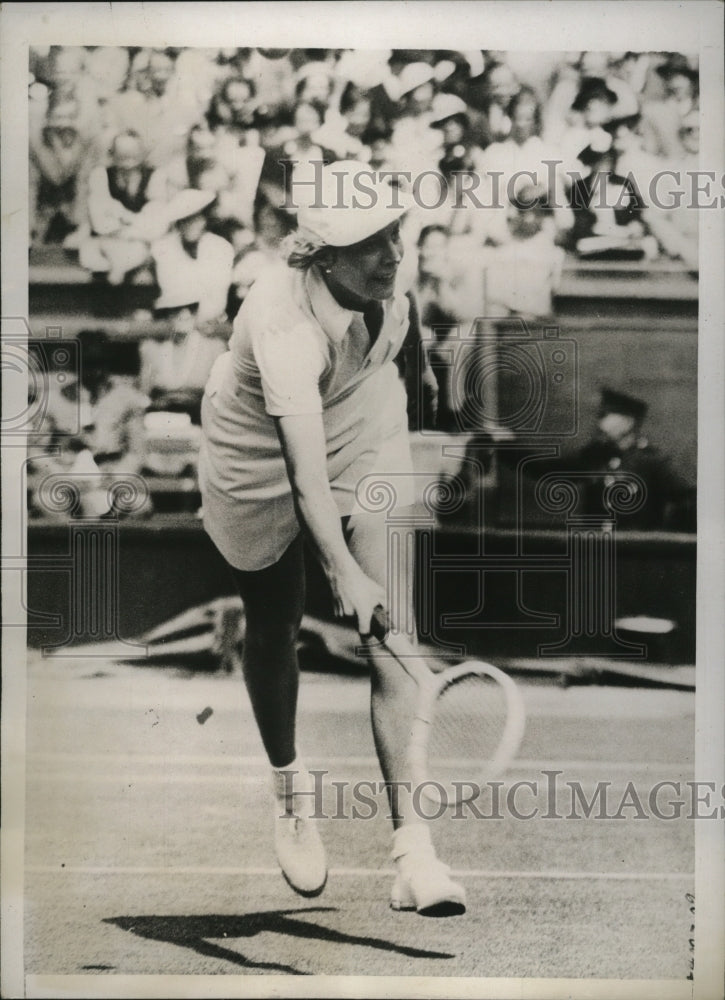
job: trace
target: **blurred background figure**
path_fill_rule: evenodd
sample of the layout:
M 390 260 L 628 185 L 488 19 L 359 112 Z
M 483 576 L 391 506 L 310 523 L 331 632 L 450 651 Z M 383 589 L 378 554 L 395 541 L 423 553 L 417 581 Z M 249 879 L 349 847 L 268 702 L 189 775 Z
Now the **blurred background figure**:
M 225 142 L 203 122 L 192 127 L 189 133 L 185 155 L 176 157 L 165 166 L 154 171 L 149 184 L 149 195 L 151 199 L 169 202 L 182 191 L 192 188 L 213 193 L 214 200 L 208 211 L 208 224 L 211 231 L 232 241 L 232 233 L 238 228 L 253 230 L 254 205 L 265 152 L 257 145 L 244 146 Z
M 369 161 L 370 151 L 365 142 L 365 136 L 372 123 L 372 107 L 370 97 L 355 83 L 348 81 L 341 94 L 338 108 L 330 107 L 324 116 L 324 122 L 314 135 L 315 140 L 333 153 L 336 159 L 354 159 Z
M 507 138 L 491 143 L 482 155 L 486 203 L 494 206 L 493 211 L 484 214 L 483 237 L 492 243 L 505 243 L 511 238 L 507 220 L 507 209 L 515 202 L 518 189 L 524 184 L 533 184 L 543 187 L 554 210 L 553 217 L 560 233 L 572 226 L 573 216 L 567 205 L 563 167 L 558 150 L 541 139 L 541 105 L 534 91 L 522 86 L 509 103 L 506 110 L 510 126 Z
M 442 155 L 442 144 L 440 132 L 430 127 L 434 119 L 433 102 L 438 83 L 435 68 L 427 62 L 413 62 L 404 66 L 398 78 L 398 89 L 401 109 L 393 126 L 390 155 L 393 162 L 416 174 L 429 170 L 435 170 Z
M 571 106 L 571 111 L 576 113 L 575 117 L 564 131 L 559 146 L 560 156 L 564 163 L 565 170 L 586 177 L 591 173 L 592 167 L 611 147 L 611 137 L 603 127 L 614 115 L 613 109 L 617 102 L 617 96 L 602 77 L 586 77 L 581 80 L 578 92 Z
M 139 385 L 142 392 L 150 397 L 152 410 L 188 413 L 193 422 L 198 424 L 202 394 L 214 361 L 225 351 L 228 337 L 201 324 L 199 317 L 199 299 L 197 289 L 180 276 L 155 303 L 155 317 L 165 324 L 166 330 L 158 335 L 144 338 L 139 345 L 140 368 Z
M 565 253 L 555 242 L 556 232 L 546 186 L 528 184 L 521 187 L 506 211 L 507 239 L 499 245 L 484 248 L 485 296 L 488 315 L 493 316 L 517 315 L 529 320 L 551 319 L 553 311 L 552 299 L 560 280 Z
M 671 165 L 675 175 L 666 173 L 657 180 L 657 199 L 648 198 L 648 205 L 643 215 L 647 225 L 661 248 L 669 257 L 681 260 L 690 271 L 698 272 L 698 239 L 699 235 L 698 220 L 699 212 L 691 207 L 689 195 L 683 195 L 683 180 L 700 170 L 699 163 L 700 116 L 698 108 L 694 108 L 681 120 L 678 136 L 684 151 L 679 160 Z
M 392 125 L 377 124 L 373 121 L 363 134 L 362 141 L 364 146 L 368 151 L 368 162 L 370 167 L 375 170 L 385 170 L 391 168 L 392 162 L 390 158 L 391 152 Z
M 31 238 L 39 243 L 61 244 L 87 219 L 87 196 L 88 176 L 93 164 L 93 144 L 91 138 L 81 132 L 80 105 L 74 97 L 59 92 L 50 94 L 46 103 L 39 100 L 35 114 L 31 114 L 29 141 Z
M 153 167 L 163 166 L 183 152 L 189 130 L 203 112 L 196 95 L 181 86 L 175 71 L 174 55 L 169 50 L 155 49 L 139 57 L 136 65 L 132 64 L 132 86 L 116 96 L 112 103 L 112 110 L 116 117 L 119 131 L 132 129 L 140 135 L 147 153 L 148 163 Z
M 267 148 L 261 172 L 260 188 L 273 208 L 281 208 L 293 218 L 298 207 L 315 197 L 315 176 L 321 164 L 334 161 L 335 157 L 331 150 L 319 144 L 318 140 L 324 116 L 324 106 L 317 102 L 299 99 L 292 110 L 291 124 L 287 129 L 277 131 L 277 139 L 283 139 L 279 144 Z
M 153 170 L 149 186 L 151 199 L 167 202 L 181 191 L 191 188 L 200 188 L 203 175 L 217 166 L 217 144 L 215 136 L 205 124 L 196 123 L 190 130 L 186 142 L 185 152 L 174 157 L 164 165 Z
M 643 503 L 638 510 L 617 516 L 617 526 L 633 530 L 694 530 L 695 506 L 695 493 L 673 469 L 668 457 L 652 446 L 642 432 L 648 406 L 644 401 L 619 390 L 604 388 L 602 392 L 596 431 L 591 440 L 577 452 L 560 460 L 560 468 L 564 471 L 595 473 L 583 491 L 581 513 L 606 515 L 603 490 L 615 484 L 620 473 L 632 472 L 642 480 Z
M 511 121 L 507 113 L 507 109 L 520 88 L 520 83 L 507 61 L 505 52 L 489 52 L 484 54 L 484 69 L 477 75 L 470 78 L 468 84 L 468 102 L 472 109 L 472 127 L 474 141 L 484 149 L 492 143 L 506 139 L 510 133 Z
M 151 401 L 137 386 L 137 373 L 113 371 L 114 358 L 117 354 L 108 335 L 102 330 L 80 331 L 78 338 L 81 348 L 82 383 L 88 394 L 93 424 L 88 428 L 87 443 L 97 469 L 104 475 L 103 483 L 106 490 L 113 482 L 122 482 L 125 476 L 140 474 L 146 462 L 146 441 L 144 418 Z M 149 516 L 153 511 L 151 500 L 147 498 L 146 502 L 134 511 L 135 516 Z
M 423 341 L 438 390 L 437 429 L 456 433 L 464 427 L 460 412 L 465 402 L 466 367 L 473 361 L 471 332 L 476 318 L 483 314 L 483 273 L 480 256 L 471 256 L 469 238 L 452 236 L 446 227 L 435 224 L 423 228 L 418 239 L 418 268 L 414 291 Z
M 28 448 L 28 461 L 26 466 L 28 506 L 30 516 L 66 523 L 69 517 L 101 517 L 109 512 L 107 488 L 111 483 L 104 480 L 93 456 L 92 443 L 94 428 L 94 417 L 91 394 L 78 373 L 65 371 L 59 376 L 48 379 L 42 390 L 46 393 L 45 406 L 38 413 L 33 428 L 33 439 Z M 74 499 L 70 505 L 55 503 L 53 497 L 58 494 Z
M 233 76 L 226 79 L 217 93 L 212 97 L 206 117 L 210 128 L 215 136 L 220 153 L 223 157 L 233 155 L 231 151 L 239 147 L 254 146 L 259 145 L 259 134 L 255 126 L 255 115 L 256 107 L 254 82 L 241 76 Z
M 662 98 L 646 101 L 642 108 L 642 124 L 645 150 L 674 162 L 686 156 L 688 151 L 686 145 L 682 142 L 681 127 L 686 116 L 696 108 L 699 95 L 699 74 L 686 57 L 679 54 L 671 54 L 654 70 L 662 82 L 664 90 Z
M 143 146 L 139 135 L 131 130 L 116 135 L 111 148 L 111 166 L 96 166 L 89 176 L 88 210 L 90 234 L 79 242 L 79 259 L 82 266 L 95 273 L 105 273 L 109 284 L 116 285 L 122 283 L 127 274 L 150 261 L 150 244 L 166 232 L 168 223 L 164 203 L 150 200 L 149 191 L 152 169 L 145 163 Z
M 323 60 L 316 58 L 300 66 L 296 73 L 295 96 L 295 103 L 312 103 L 324 110 L 330 106 L 333 95 L 335 80 L 334 66 Z
M 614 172 L 622 177 L 631 177 L 644 204 L 649 203 L 651 199 L 650 195 L 651 185 L 655 177 L 666 166 L 666 161 L 647 152 L 644 147 L 641 115 L 636 115 L 614 118 L 605 127 L 612 137 L 611 153 Z
M 188 190 L 178 192 L 167 205 L 167 217 L 172 226 L 171 231 L 152 244 L 151 251 L 162 301 L 176 296 L 180 287 L 195 295 L 198 306 L 196 319 L 200 327 L 213 329 L 216 324 L 226 319 L 227 298 L 230 285 L 234 254 L 231 244 L 221 237 L 207 231 L 207 210 L 215 199 L 214 191 Z
M 442 154 L 437 167 L 446 178 L 450 178 L 454 173 L 464 171 L 469 172 L 486 170 L 483 151 L 471 134 L 469 110 L 464 100 L 452 94 L 441 94 L 435 96 L 432 105 L 433 117 L 431 128 L 440 130 L 442 142 Z

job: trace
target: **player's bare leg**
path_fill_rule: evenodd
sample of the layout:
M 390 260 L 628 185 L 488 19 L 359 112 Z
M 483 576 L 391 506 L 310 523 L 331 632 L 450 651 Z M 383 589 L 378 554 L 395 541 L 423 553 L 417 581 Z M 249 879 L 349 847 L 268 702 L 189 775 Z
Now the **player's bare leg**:
M 414 909 L 423 915 L 438 916 L 456 915 L 465 912 L 465 892 L 463 887 L 451 880 L 448 867 L 436 858 L 427 821 L 416 810 L 408 758 L 408 744 L 416 701 L 415 683 L 375 640 L 365 640 L 371 667 L 371 712 L 373 733 L 379 762 L 387 788 L 394 828 L 392 855 L 397 871 L 391 894 L 391 906 L 395 909 Z M 351 518 L 346 530 L 350 550 L 367 575 L 388 588 L 388 537 L 384 525 L 375 524 L 376 516 L 361 515 Z M 413 634 L 409 636 L 414 642 L 414 568 L 412 559 L 401 558 L 399 577 L 393 584 L 399 597 L 399 614 Z M 400 551 L 412 553 L 412 529 L 400 528 Z

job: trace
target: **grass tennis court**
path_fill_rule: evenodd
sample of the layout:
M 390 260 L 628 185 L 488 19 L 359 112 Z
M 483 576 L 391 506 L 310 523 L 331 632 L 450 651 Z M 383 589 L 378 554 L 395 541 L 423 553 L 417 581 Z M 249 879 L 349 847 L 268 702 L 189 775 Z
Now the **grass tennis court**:
M 310 767 L 324 769 L 324 811 L 332 817 L 320 823 L 331 869 L 326 891 L 315 901 L 296 896 L 281 879 L 274 857 L 265 763 L 240 677 L 87 659 L 46 660 L 32 653 L 28 667 L 25 935 L 25 973 L 40 975 L 313 975 L 669 979 L 685 981 L 689 968 L 690 911 L 685 894 L 694 890 L 694 835 L 692 820 L 635 819 L 631 808 L 622 819 L 551 819 L 538 818 L 521 821 L 504 808 L 502 818 L 436 819 L 433 840 L 468 889 L 469 905 L 466 916 L 438 921 L 390 911 L 390 828 L 382 795 L 371 819 L 351 819 L 351 785 L 339 792 L 333 782 L 380 781 L 369 732 L 366 678 L 303 672 L 300 696 L 299 740 Z M 529 720 L 518 762 L 506 781 L 542 780 L 542 770 L 561 770 L 555 812 L 570 812 L 569 780 L 591 798 L 598 781 L 607 782 L 615 812 L 629 781 L 645 801 L 656 782 L 692 779 L 695 698 L 691 692 L 596 686 L 563 687 L 521 681 Z M 514 803 L 523 814 L 533 806 L 524 787 Z

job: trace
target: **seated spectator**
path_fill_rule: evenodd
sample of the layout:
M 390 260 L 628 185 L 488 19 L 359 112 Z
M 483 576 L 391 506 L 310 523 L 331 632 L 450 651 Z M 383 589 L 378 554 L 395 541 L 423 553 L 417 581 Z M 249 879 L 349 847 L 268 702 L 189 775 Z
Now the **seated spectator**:
M 242 146 L 232 142 L 222 148 L 219 133 L 214 133 L 204 124 L 197 124 L 191 129 L 188 137 L 186 155 L 175 157 L 167 166 L 155 170 L 149 184 L 149 197 L 167 202 L 181 191 L 193 188 L 214 192 L 216 199 L 210 213 L 210 227 L 216 232 L 224 235 L 239 227 L 252 228 L 254 200 L 264 159 L 264 151 L 258 145 Z
M 295 224 L 293 216 L 279 207 L 279 202 L 273 203 L 262 189 L 262 181 L 254 206 L 254 221 L 255 243 L 262 251 L 275 253 L 279 248 L 282 242 L 295 228 Z
M 283 108 L 294 102 L 294 91 L 295 83 L 290 50 L 256 49 L 239 49 L 233 64 L 239 75 L 254 82 L 258 106 L 274 116 Z
M 614 119 L 603 126 L 611 145 L 596 157 L 593 149 L 589 151 L 590 173 L 584 178 L 574 178 L 571 194 L 575 223 L 567 242 L 572 250 L 591 259 L 654 259 L 658 252 L 658 241 L 651 235 L 652 191 L 663 193 L 659 176 L 667 164 L 643 150 L 639 115 Z M 660 211 L 658 218 L 665 218 Z
M 153 200 L 168 201 L 181 191 L 199 187 L 199 180 L 202 174 L 217 165 L 216 142 L 214 134 L 203 124 L 197 123 L 191 128 L 187 137 L 185 153 L 175 156 L 166 164 L 154 170 L 149 185 L 149 197 Z
M 287 162 L 291 164 L 290 180 L 292 184 L 301 181 L 314 181 L 319 164 L 331 155 L 316 142 L 315 137 L 322 123 L 322 111 L 320 105 L 300 99 L 294 108 L 293 119 L 294 137 L 289 139 L 284 145 L 283 152 Z M 295 189 L 295 201 L 299 204 L 309 193 L 314 199 L 314 188 Z
M 589 259 L 612 260 L 654 258 L 657 254 L 657 244 L 647 234 L 643 222 L 644 202 L 632 177 L 620 175 L 615 169 L 616 154 L 613 149 L 601 156 L 586 178 L 578 178 L 573 184 L 571 196 L 575 222 L 566 243 L 576 253 Z
M 375 170 L 384 170 L 390 168 L 392 162 L 390 158 L 391 150 L 392 126 L 388 125 L 384 126 L 372 122 L 361 137 L 364 149 L 368 150 L 367 159 L 370 167 Z
M 259 135 L 254 126 L 256 105 L 254 83 L 240 76 L 232 76 L 225 80 L 219 92 L 212 98 L 207 116 L 208 125 L 216 137 L 219 148 L 259 145 Z
M 520 189 L 514 202 L 506 211 L 509 238 L 499 246 L 484 248 L 486 313 L 493 316 L 517 315 L 529 320 L 548 318 L 552 313 L 552 298 L 560 279 L 564 253 L 555 243 L 555 230 L 552 213 L 548 205 L 548 193 L 545 186 L 526 185 Z
M 91 139 L 80 132 L 78 102 L 73 98 L 51 94 L 48 100 L 47 111 L 30 123 L 29 145 L 31 225 L 33 238 L 42 243 L 62 243 L 85 219 L 87 211 L 87 189 L 88 173 L 93 164 Z
M 408 61 L 402 57 L 399 50 L 393 50 L 389 54 L 385 63 L 372 69 L 372 79 L 366 80 L 366 92 L 371 104 L 371 128 L 377 130 L 388 131 L 392 133 L 392 129 L 402 111 L 400 85 L 400 76 Z
M 239 147 L 234 154 L 234 158 L 226 161 L 220 159 L 216 165 L 203 173 L 199 179 L 199 186 L 201 190 L 214 192 L 215 200 L 210 207 L 208 219 L 210 231 L 228 240 L 236 250 L 239 239 L 244 246 L 254 237 L 254 215 L 258 186 L 264 162 L 264 151 L 259 147 Z
M 160 337 L 146 337 L 139 345 L 140 363 L 139 385 L 142 391 L 150 397 L 152 409 L 189 413 L 195 423 L 199 423 L 201 398 L 214 361 L 226 350 L 227 338 L 209 327 L 203 328 L 200 319 L 200 303 L 195 284 L 179 274 L 167 287 L 155 304 L 156 319 L 168 321 L 170 332 Z
M 46 69 L 41 78 L 48 87 L 52 96 L 57 100 L 64 99 L 73 99 L 77 104 L 78 129 L 85 137 L 92 138 L 98 126 L 98 102 L 100 94 L 107 92 L 107 87 L 99 85 L 96 79 L 89 74 L 90 52 L 81 46 L 51 46 L 46 63 Z M 110 58 L 108 80 L 111 81 L 114 68 L 114 59 Z
M 621 81 L 625 84 L 629 92 L 633 97 L 639 109 L 652 57 L 648 53 L 627 51 L 626 52 L 610 53 L 609 66 L 611 85 L 616 88 L 617 81 Z
M 316 173 L 321 163 L 333 162 L 336 157 L 332 151 L 318 144 L 316 138 L 322 124 L 323 110 L 320 105 L 301 101 L 294 108 L 292 126 L 285 141 L 280 145 L 267 149 L 262 170 L 262 188 L 271 204 L 276 207 L 288 206 L 287 210 L 294 212 L 307 199 L 314 199 Z
M 336 159 L 357 159 L 365 161 L 369 158 L 369 151 L 363 141 L 363 137 L 371 122 L 371 103 L 369 97 L 354 83 L 348 82 L 341 96 L 339 110 L 330 108 L 324 118 L 324 122 L 314 135 L 316 141 L 334 153 Z
M 430 124 L 432 129 L 438 129 L 442 132 L 443 154 L 438 163 L 438 169 L 448 179 L 453 174 L 463 172 L 482 172 L 484 168 L 483 150 L 473 141 L 470 130 L 470 116 L 465 102 L 453 94 L 438 94 L 434 99 L 432 107 L 434 119 Z
M 604 130 L 604 125 L 614 117 L 613 109 L 617 102 L 617 96 L 602 77 L 585 77 L 581 82 L 578 92 L 570 108 L 578 114 L 578 120 L 567 127 L 561 139 L 560 156 L 566 172 L 584 177 L 588 176 L 593 166 L 611 146 L 611 136 Z
M 498 54 L 497 58 L 487 60 L 485 67 L 481 73 L 470 78 L 469 83 L 467 101 L 471 107 L 471 124 L 473 137 L 477 144 L 484 149 L 493 142 L 501 141 L 508 137 L 511 125 L 507 112 L 508 107 L 520 88 L 520 84 L 513 71 L 505 60 L 504 54 Z
M 120 46 L 88 46 L 86 50 L 86 72 L 96 88 L 97 93 L 107 100 L 114 95 L 120 93 L 126 84 L 130 68 L 130 60 L 128 48 Z
M 219 48 L 188 47 L 181 50 L 174 61 L 174 68 L 177 85 L 182 101 L 198 109 L 198 116 L 208 109 L 213 98 L 229 75 L 229 67 L 218 60 Z
M 422 341 L 427 345 L 427 353 L 438 389 L 438 430 L 453 431 L 462 429 L 460 411 L 463 401 L 452 385 L 454 373 L 461 385 L 465 382 L 465 371 L 462 367 L 461 352 L 470 357 L 470 334 L 475 319 L 482 311 L 483 276 L 479 257 L 463 237 L 451 237 L 445 226 L 435 224 L 422 228 L 418 241 L 418 267 L 414 292 L 420 320 Z
M 612 136 L 611 154 L 613 158 L 613 170 L 619 175 L 630 179 L 640 196 L 644 205 L 650 203 L 650 190 L 655 177 L 668 166 L 668 162 L 647 152 L 644 148 L 644 140 L 641 117 L 638 113 L 631 116 L 613 119 L 604 128 Z
M 167 50 L 155 49 L 146 55 L 147 62 L 144 68 L 143 60 L 136 68 L 132 63 L 131 79 L 135 85 L 135 89 L 128 89 L 112 98 L 110 104 L 117 123 L 118 131 L 131 129 L 139 133 L 147 153 L 148 163 L 153 167 L 163 166 L 176 156 L 182 153 L 190 127 L 201 117 L 203 110 L 196 96 L 180 86 L 179 80 L 175 73 L 173 57 Z
M 699 74 L 682 55 L 673 55 L 655 69 L 664 86 L 664 97 L 660 100 L 646 101 L 642 108 L 642 126 L 645 150 L 654 155 L 663 157 L 671 161 L 676 161 L 687 155 L 687 148 L 683 145 L 680 131 L 684 118 L 696 107 L 699 93 Z
M 73 516 L 97 517 L 107 513 L 109 506 L 106 490 L 102 483 L 101 473 L 94 461 L 90 445 L 94 419 L 89 391 L 77 375 L 65 372 L 63 380 L 52 376 L 44 386 L 45 405 L 37 411 L 33 427 L 33 439 L 28 449 L 28 461 L 26 465 L 28 510 L 31 517 L 39 517 L 65 523 Z M 54 502 L 52 496 L 63 493 L 76 499 L 68 506 Z M 61 490 L 53 489 L 54 484 L 65 484 Z
M 111 148 L 111 166 L 98 166 L 90 173 L 89 184 L 88 208 L 91 235 L 80 241 L 79 258 L 81 265 L 95 273 L 106 273 L 108 282 L 113 285 L 121 284 L 128 273 L 150 262 L 150 244 L 166 232 L 168 225 L 164 203 L 149 201 L 149 186 L 152 170 L 144 161 L 143 147 L 139 135 L 131 130 L 116 135 Z
M 146 442 L 144 427 L 144 415 L 150 404 L 150 399 L 136 388 L 136 376 L 112 372 L 109 357 L 109 337 L 102 331 L 81 331 L 78 337 L 82 347 L 82 382 L 89 395 L 92 423 L 87 435 L 87 444 L 97 468 L 104 476 L 103 483 L 107 489 L 114 481 L 122 482 L 125 476 L 139 474 L 145 464 Z M 135 513 L 145 516 L 152 512 L 152 505 L 148 502 Z
M 679 139 L 685 152 L 681 159 L 673 165 L 675 176 L 666 173 L 658 179 L 656 203 L 651 197 L 643 214 L 643 219 L 662 250 L 670 257 L 680 259 L 688 269 L 694 272 L 698 271 L 698 211 L 689 207 L 687 198 L 681 198 L 682 182 L 686 176 L 699 170 L 699 110 L 694 109 L 680 122 Z
M 462 51 L 450 50 L 437 50 L 435 54 L 435 61 L 446 60 L 451 64 L 452 68 L 450 73 L 441 84 L 441 89 L 444 93 L 451 94 L 467 102 L 471 88 L 470 80 L 481 76 L 485 68 L 485 63 L 483 51 L 479 49 Z
M 436 169 L 442 154 L 442 143 L 440 133 L 430 127 L 434 117 L 433 101 L 436 91 L 436 79 L 434 67 L 425 62 L 416 62 L 405 65 L 398 78 L 399 95 L 403 102 L 402 111 L 394 125 L 391 141 L 391 158 L 397 165 L 403 165 L 414 174 Z
M 152 49 L 147 48 L 143 48 L 136 51 L 131 58 L 127 83 L 125 90 L 131 92 L 137 92 L 144 95 L 151 94 L 151 83 L 149 69 L 150 58 Z
M 492 143 L 482 154 L 486 204 L 495 207 L 493 211 L 481 215 L 484 224 L 482 234 L 492 243 L 504 243 L 509 239 L 506 211 L 515 202 L 517 193 L 522 184 L 533 184 L 543 186 L 547 193 L 549 204 L 555 206 L 553 217 L 559 232 L 567 230 L 573 223 L 572 213 L 566 206 L 565 185 L 558 152 L 541 139 L 541 107 L 535 94 L 529 87 L 522 87 L 507 106 L 506 113 L 511 125 L 507 138 Z
M 335 80 L 334 69 L 329 63 L 321 61 L 312 61 L 304 64 L 297 70 L 295 77 L 295 105 L 302 103 L 308 104 L 313 103 L 324 109 L 330 106 Z
M 578 65 L 581 52 L 561 52 L 552 71 L 542 104 L 542 137 L 549 146 L 560 149 L 562 138 L 567 128 L 572 124 L 576 113 L 572 111 L 572 106 L 579 89 L 581 78 Z
M 173 225 L 171 231 L 152 244 L 151 251 L 158 283 L 164 300 L 179 287 L 193 290 L 198 306 L 196 319 L 200 329 L 215 329 L 217 324 L 225 318 L 234 255 L 232 247 L 227 240 L 207 231 L 207 210 L 216 198 L 213 192 L 188 189 L 175 195 L 167 205 L 167 217 Z

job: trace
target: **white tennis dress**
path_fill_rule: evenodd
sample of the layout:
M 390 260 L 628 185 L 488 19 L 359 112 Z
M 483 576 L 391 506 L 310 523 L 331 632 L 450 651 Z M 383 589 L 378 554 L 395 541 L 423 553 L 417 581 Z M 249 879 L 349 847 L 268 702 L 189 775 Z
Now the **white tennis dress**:
M 380 502 L 407 506 L 413 502 L 413 478 L 407 426 L 405 389 L 394 361 L 408 330 L 409 302 L 401 293 L 384 303 L 384 323 L 373 347 L 361 314 L 338 305 L 315 267 L 304 272 L 273 263 L 253 284 L 237 316 L 228 351 L 215 362 L 202 403 L 202 441 L 199 470 L 205 529 L 228 562 L 240 570 L 257 570 L 275 563 L 300 531 L 291 488 L 273 416 L 321 413 L 327 442 L 327 467 L 330 484 L 341 516 L 380 508 Z M 376 491 L 374 482 L 385 484 Z

